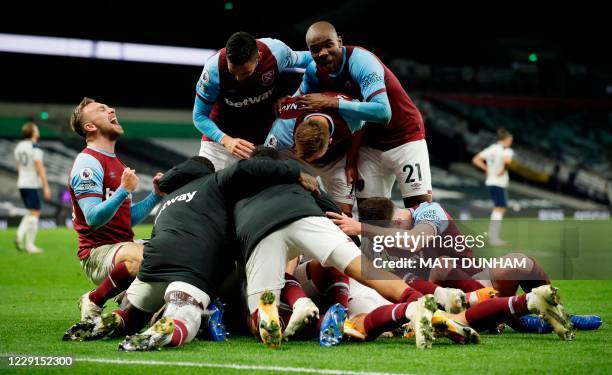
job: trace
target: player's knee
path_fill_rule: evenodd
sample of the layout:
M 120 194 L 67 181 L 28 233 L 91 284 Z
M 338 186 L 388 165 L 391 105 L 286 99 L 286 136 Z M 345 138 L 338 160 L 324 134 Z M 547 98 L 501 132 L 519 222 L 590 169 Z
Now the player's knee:
M 126 268 L 131 276 L 135 277 L 138 274 L 142 258 L 138 259 L 131 259 L 124 261 Z
M 171 290 L 166 293 L 164 297 L 167 305 L 164 315 L 173 319 L 181 322 L 184 324 L 187 331 L 187 336 L 184 343 L 191 342 L 197 333 L 201 323 L 201 315 L 204 310 L 203 304 L 187 292 L 176 290 Z
M 119 249 L 115 255 L 115 264 L 122 262 L 125 262 L 127 269 L 133 277 L 137 272 L 143 259 L 143 244 L 129 243 L 124 245 Z

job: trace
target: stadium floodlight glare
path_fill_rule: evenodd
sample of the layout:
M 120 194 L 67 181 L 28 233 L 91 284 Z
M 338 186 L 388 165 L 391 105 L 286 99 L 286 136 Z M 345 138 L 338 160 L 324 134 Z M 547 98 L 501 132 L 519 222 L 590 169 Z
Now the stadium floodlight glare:
M 0 52 L 32 54 L 112 60 L 158 63 L 199 66 L 203 65 L 207 58 L 214 54 L 217 50 L 182 47 L 103 41 L 70 38 L 46 37 L 28 35 L 6 34 L 0 33 Z

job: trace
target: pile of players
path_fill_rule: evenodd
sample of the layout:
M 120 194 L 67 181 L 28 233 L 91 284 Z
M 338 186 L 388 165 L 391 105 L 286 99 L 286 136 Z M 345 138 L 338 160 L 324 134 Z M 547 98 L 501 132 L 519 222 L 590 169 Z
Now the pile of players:
M 80 298 L 81 320 L 66 331 L 65 340 L 92 340 L 110 336 L 125 336 L 118 349 L 127 351 L 148 350 L 188 343 L 201 331 L 215 341 L 227 339 L 223 323 L 223 304 L 217 299 L 222 283 L 245 303 L 245 311 L 232 304 L 237 320 L 269 347 L 278 348 L 284 338 L 318 339 L 322 346 L 337 345 L 347 337 L 370 341 L 389 331 L 414 335 L 417 348 L 429 348 L 437 337 L 447 337 L 458 343 L 479 343 L 479 331 L 495 329 L 503 322 L 521 330 L 555 331 L 562 340 L 574 339 L 574 325 L 589 329 L 598 324 L 593 317 L 569 317 L 544 271 L 535 260 L 528 257 L 522 270 L 443 269 L 393 273 L 372 266 L 367 238 L 402 231 L 412 235 L 462 235 L 453 221 L 438 203 L 432 203 L 431 177 L 422 116 L 393 73 L 372 53 L 360 47 L 344 46 L 331 23 L 317 21 L 305 34 L 309 52 L 296 52 L 277 39 L 256 39 L 243 31 L 232 35 L 225 47 L 207 61 L 197 85 L 193 117 L 195 125 L 203 134 L 200 153 L 153 179 L 153 193 L 138 203 L 130 201 L 139 178 L 115 156 L 115 144 L 123 132 L 114 109 L 86 97 L 73 111 L 70 126 L 86 140 L 87 146 L 78 156 L 69 177 L 75 215 L 73 223 L 79 237 L 79 256 L 84 272 L 97 287 Z M 424 244 L 412 249 L 390 248 L 387 256 L 439 258 L 472 256 L 471 251 L 456 252 L 454 248 Z M 305 68 L 302 84 L 293 97 L 280 98 L 276 88 L 283 70 Z M 132 229 L 159 203 L 150 240 L 136 243 Z M 402 193 L 405 209 L 397 209 L 388 198 L 396 180 Z M 118 310 L 102 313 L 107 301 L 123 292 Z M 362 222 L 351 219 L 355 199 Z M 363 220 L 376 220 L 384 225 L 368 225 Z M 514 295 L 520 285 L 525 294 Z M 507 257 L 526 258 L 521 254 L 511 254 Z M 227 287 L 228 274 L 235 282 Z

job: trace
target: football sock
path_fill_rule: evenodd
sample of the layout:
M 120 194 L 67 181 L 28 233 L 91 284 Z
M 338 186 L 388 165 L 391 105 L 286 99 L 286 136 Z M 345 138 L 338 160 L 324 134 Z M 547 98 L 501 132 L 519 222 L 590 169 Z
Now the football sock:
M 528 275 L 524 279 L 519 281 L 521 287 L 525 293 L 529 293 L 534 288 L 544 285 L 551 284 L 547 274 L 541 266 L 533 258 L 529 257 L 532 261 L 533 266 L 531 270 Z
M 387 305 L 379 307 L 374 310 L 367 315 L 364 320 L 364 328 L 367 335 L 367 340 L 374 340 L 383 333 L 400 327 L 409 321 L 406 317 L 406 310 L 408 306 L 408 303 L 401 303 L 399 304 Z
M 519 296 L 499 298 L 492 299 L 482 302 L 475 306 L 470 308 L 465 311 L 465 317 L 469 325 L 477 331 L 482 331 L 487 329 L 496 327 L 499 323 L 511 323 L 515 317 L 519 317 L 530 313 L 527 307 L 527 295 L 525 294 Z
M 103 307 L 106 301 L 120 293 L 122 291 L 128 288 L 131 283 L 134 279 L 130 274 L 124 261 L 120 263 L 116 264 L 110 273 L 96 289 L 89 294 L 89 299 L 95 304 L 100 307 Z
M 280 300 L 292 307 L 298 299 L 305 297 L 307 296 L 302 289 L 301 285 L 293 275 L 285 273 L 285 284 L 281 292 Z

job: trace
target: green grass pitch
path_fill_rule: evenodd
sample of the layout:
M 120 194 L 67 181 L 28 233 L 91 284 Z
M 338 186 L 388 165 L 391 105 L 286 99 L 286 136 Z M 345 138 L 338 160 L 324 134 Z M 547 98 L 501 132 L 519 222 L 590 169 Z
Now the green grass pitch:
M 75 366 L 68 368 L 28 368 L 22 371 L 53 372 L 76 371 L 84 373 L 183 373 L 187 371 L 218 373 L 262 373 L 305 372 L 309 368 L 314 373 L 362 373 L 369 372 L 426 374 L 535 373 L 612 373 L 612 339 L 609 324 L 612 319 L 612 281 L 561 281 L 554 283 L 561 288 L 563 301 L 570 312 L 582 314 L 591 313 L 601 315 L 605 324 L 597 331 L 577 333 L 576 342 L 561 342 L 555 335 L 519 334 L 508 329 L 501 335 L 482 334 L 482 345 L 459 346 L 442 339 L 436 342 L 431 350 L 424 351 L 415 349 L 413 341 L 395 338 L 366 343 L 347 343 L 334 348 L 320 348 L 316 342 L 288 342 L 276 351 L 267 349 L 250 337 L 232 337 L 225 343 L 198 341 L 179 349 L 164 349 L 158 352 L 144 353 L 122 353 L 117 351 L 118 338 L 94 342 L 62 342 L 61 337 L 65 329 L 78 319 L 76 301 L 81 294 L 92 287 L 81 271 L 76 254 L 76 235 L 69 229 L 40 230 L 38 244 L 47 252 L 31 255 L 17 252 L 13 246 L 14 228 L 0 232 L 0 355 L 13 354 L 70 355 L 75 357 Z M 137 227 L 137 237 L 148 237 L 150 226 Z M 4 358 L 0 373 L 10 371 Z M 608 233 L 611 222 L 605 222 Z

